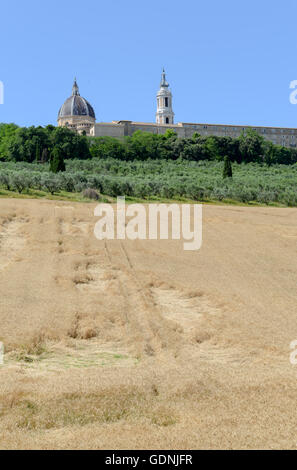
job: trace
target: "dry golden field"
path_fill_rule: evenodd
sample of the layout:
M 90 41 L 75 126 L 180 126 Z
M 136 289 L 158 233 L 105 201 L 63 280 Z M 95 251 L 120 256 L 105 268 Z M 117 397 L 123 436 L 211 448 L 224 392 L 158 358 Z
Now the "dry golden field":
M 181 241 L 99 241 L 92 235 L 96 218 L 92 215 L 95 205 L 52 201 L 0 199 L 0 341 L 4 342 L 6 350 L 4 365 L 0 367 L 0 449 L 102 449 L 297 448 L 297 367 L 290 364 L 290 344 L 297 336 L 297 209 L 204 206 L 203 246 L 199 252 L 185 252 Z

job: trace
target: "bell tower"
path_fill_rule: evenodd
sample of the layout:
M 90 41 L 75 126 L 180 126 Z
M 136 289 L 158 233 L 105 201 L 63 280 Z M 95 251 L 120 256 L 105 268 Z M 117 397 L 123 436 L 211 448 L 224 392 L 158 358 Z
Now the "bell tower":
M 166 80 L 166 76 L 164 68 L 163 69 L 162 75 L 161 79 L 160 88 L 157 94 L 157 103 L 156 124 L 174 124 L 174 113 L 172 107 L 172 94 L 169 88 L 169 85 Z

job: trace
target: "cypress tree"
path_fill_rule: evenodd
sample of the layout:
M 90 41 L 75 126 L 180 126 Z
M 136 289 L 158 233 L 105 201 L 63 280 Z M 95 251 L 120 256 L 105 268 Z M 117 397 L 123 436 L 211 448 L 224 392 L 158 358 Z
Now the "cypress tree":
M 66 170 L 62 151 L 59 147 L 54 147 L 54 149 L 53 149 L 50 161 L 50 171 L 54 173 L 63 172 Z
M 48 160 L 48 149 L 46 148 L 44 148 L 41 155 L 41 163 L 46 163 Z
M 35 158 L 36 162 L 39 162 L 40 160 L 40 147 L 38 143 L 37 143 L 35 151 Z
M 229 156 L 225 156 L 224 159 L 223 177 L 224 178 L 232 178 L 232 174 L 233 175 L 231 162 Z

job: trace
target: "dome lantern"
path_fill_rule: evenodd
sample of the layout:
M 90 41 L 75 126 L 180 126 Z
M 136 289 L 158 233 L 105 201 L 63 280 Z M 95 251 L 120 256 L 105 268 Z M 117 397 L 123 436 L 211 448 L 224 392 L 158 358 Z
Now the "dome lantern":
M 75 95 L 77 96 L 81 95 L 79 93 L 79 88 L 77 84 L 76 78 L 75 77 L 73 86 L 72 91 L 72 95 L 75 96 Z

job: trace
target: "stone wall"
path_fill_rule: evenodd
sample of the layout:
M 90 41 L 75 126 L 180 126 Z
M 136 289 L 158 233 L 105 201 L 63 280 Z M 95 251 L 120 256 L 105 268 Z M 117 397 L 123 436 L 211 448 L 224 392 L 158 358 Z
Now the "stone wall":
M 297 129 L 295 128 L 262 127 L 244 126 L 219 125 L 207 124 L 203 124 L 181 123 L 185 130 L 185 137 L 191 137 L 195 131 L 202 135 L 207 136 L 213 135 L 220 136 L 228 136 L 234 138 L 239 137 L 242 133 L 246 133 L 248 129 L 254 130 L 265 139 L 275 144 L 293 148 L 297 146 Z
M 234 138 L 239 137 L 242 132 L 246 133 L 248 129 L 252 129 L 256 131 L 267 140 L 275 144 L 293 148 L 297 147 L 297 128 L 291 128 L 265 127 L 241 126 L 190 123 L 180 123 L 172 125 L 166 125 L 151 123 L 142 123 L 130 121 L 115 121 L 111 123 L 96 123 L 91 130 L 91 135 L 98 136 L 109 136 L 118 138 L 124 136 L 131 136 L 135 131 L 139 130 L 156 134 L 164 134 L 169 129 L 174 130 L 180 138 L 189 138 L 196 132 L 204 136 L 228 136 Z
M 91 136 L 100 137 L 106 136 L 118 138 L 123 137 L 125 134 L 125 127 L 123 124 L 107 123 L 97 123 L 91 130 L 90 134 Z

